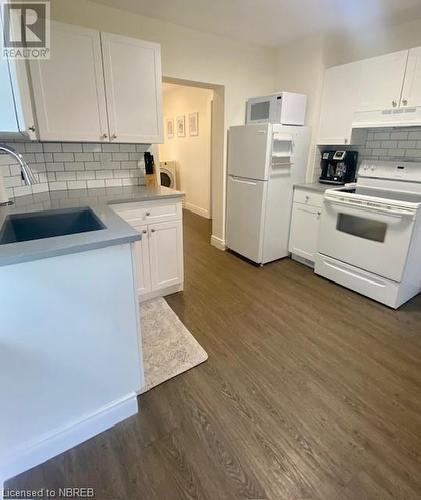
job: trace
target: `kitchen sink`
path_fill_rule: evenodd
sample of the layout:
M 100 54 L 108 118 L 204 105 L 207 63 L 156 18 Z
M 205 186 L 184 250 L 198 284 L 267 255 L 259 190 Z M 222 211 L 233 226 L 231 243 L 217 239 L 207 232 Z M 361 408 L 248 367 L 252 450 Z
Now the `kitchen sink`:
M 88 232 L 101 230 L 106 228 L 104 224 L 100 221 L 91 208 L 87 207 L 78 208 L 51 210 L 20 214 L 13 214 L 6 217 L 0 232 L 0 245 L 54 237 Z

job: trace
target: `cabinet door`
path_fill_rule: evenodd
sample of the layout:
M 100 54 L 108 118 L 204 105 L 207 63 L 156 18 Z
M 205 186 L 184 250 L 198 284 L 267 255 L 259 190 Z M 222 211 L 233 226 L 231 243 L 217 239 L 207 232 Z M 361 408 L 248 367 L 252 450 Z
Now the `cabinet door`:
M 324 80 L 321 109 L 318 145 L 344 145 L 351 143 L 352 123 L 353 116 L 356 109 L 358 94 L 358 69 L 354 63 L 333 67 L 326 70 Z
M 359 66 L 360 77 L 359 90 L 359 96 L 356 111 L 373 111 L 391 108 L 399 106 L 408 55 L 408 51 L 406 50 L 356 62 L 356 67 Z
M 293 203 L 293 207 L 289 245 L 289 251 L 294 254 L 311 261 L 314 262 L 317 249 L 319 227 L 321 212 L 321 208 L 309 206 L 297 203 Z
M 10 62 L 10 72 L 15 101 L 16 113 L 20 132 L 27 138 L 31 140 L 36 140 L 38 137 L 36 130 L 29 85 L 29 69 L 26 60 L 14 60 Z
M 161 60 L 159 44 L 139 40 L 106 33 L 101 33 L 107 102 L 111 139 L 119 142 L 162 143 L 161 78 Z
M 75 141 L 108 141 L 108 129 L 101 53 L 100 34 L 96 31 L 79 27 L 56 22 L 51 22 L 51 59 L 39 61 L 34 60 L 30 61 L 30 69 L 33 82 L 35 107 L 38 121 L 40 140 Z
M 133 226 L 142 236 L 142 240 L 135 243 L 135 270 L 137 281 L 137 290 L 139 295 L 143 295 L 151 291 L 150 257 L 149 242 L 149 235 L 147 226 Z
M 0 133 L 19 133 L 19 129 L 18 125 L 13 93 L 8 63 L 7 59 L 0 58 L 0 100 L 1 104 L 0 123 Z
M 409 50 L 407 66 L 402 94 L 401 106 L 421 106 L 421 47 L 417 47 Z
M 170 222 L 149 225 L 149 242 L 150 254 L 151 276 L 152 290 L 156 290 L 179 284 L 183 282 L 183 246 L 182 221 Z

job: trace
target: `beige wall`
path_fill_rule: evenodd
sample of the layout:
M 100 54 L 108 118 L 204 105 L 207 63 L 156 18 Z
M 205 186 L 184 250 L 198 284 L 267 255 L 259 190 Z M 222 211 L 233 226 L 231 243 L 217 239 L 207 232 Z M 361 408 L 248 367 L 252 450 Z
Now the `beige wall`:
M 213 91 L 205 89 L 169 84 L 164 84 L 163 101 L 164 126 L 165 130 L 164 137 L 164 144 L 160 145 L 159 151 L 160 161 L 166 161 L 171 160 L 176 161 L 178 178 L 179 183 L 178 188 L 185 192 L 185 204 L 186 208 L 204 217 L 211 218 L 210 202 L 210 189 L 211 129 L 211 103 L 213 96 Z M 174 138 L 167 138 L 166 120 L 170 118 L 175 122 L 177 116 L 185 116 L 186 128 L 186 137 L 178 137 L 176 132 Z M 197 111 L 199 115 L 199 136 L 189 136 L 188 115 Z
M 76 24 L 96 29 L 159 42 L 161 46 L 163 75 L 167 77 L 222 86 L 218 93 L 218 103 L 225 102 L 224 121 L 224 138 L 222 148 L 225 159 L 226 153 L 226 130 L 229 126 L 244 123 L 245 109 L 245 102 L 248 97 L 274 91 L 274 51 L 226 39 L 179 26 L 101 5 L 85 0 L 54 0 L 51 4 L 53 18 L 64 22 Z M 225 182 L 226 161 L 215 166 L 214 188 L 212 192 L 213 220 L 213 233 L 216 241 L 224 242 Z

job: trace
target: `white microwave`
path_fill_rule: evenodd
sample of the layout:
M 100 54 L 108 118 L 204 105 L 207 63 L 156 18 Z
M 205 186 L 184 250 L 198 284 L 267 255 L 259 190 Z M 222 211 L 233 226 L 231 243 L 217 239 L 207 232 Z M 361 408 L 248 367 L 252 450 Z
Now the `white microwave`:
M 305 117 L 307 96 L 302 94 L 287 92 L 281 92 L 262 97 L 250 98 L 247 102 L 246 124 L 268 123 L 287 125 L 304 125 L 305 121 Z

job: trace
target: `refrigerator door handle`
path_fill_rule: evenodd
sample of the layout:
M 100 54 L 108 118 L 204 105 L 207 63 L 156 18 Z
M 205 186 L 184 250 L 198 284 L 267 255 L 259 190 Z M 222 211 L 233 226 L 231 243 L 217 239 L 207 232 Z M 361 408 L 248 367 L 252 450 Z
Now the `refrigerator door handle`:
M 257 185 L 257 182 L 250 180 L 248 180 L 233 176 L 230 176 L 231 178 L 234 182 L 246 184 L 251 185 Z

